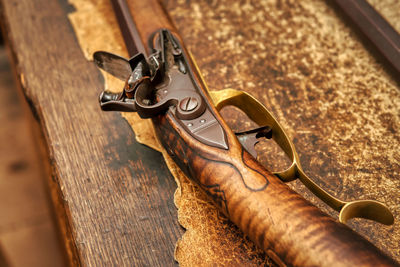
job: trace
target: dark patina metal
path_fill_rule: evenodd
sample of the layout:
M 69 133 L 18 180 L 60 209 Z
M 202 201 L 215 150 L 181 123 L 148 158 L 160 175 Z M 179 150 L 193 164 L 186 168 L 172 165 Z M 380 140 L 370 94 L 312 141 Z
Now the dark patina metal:
M 190 69 L 188 59 L 178 41 L 169 30 L 162 29 L 152 36 L 154 41 L 150 41 L 152 54 L 146 58 L 143 53 L 137 54 L 128 60 L 116 55 L 101 51 L 94 54 L 94 60 L 98 67 L 121 79 L 125 79 L 126 83 L 121 93 L 103 92 L 100 96 L 100 105 L 103 111 L 123 111 L 136 112 L 143 118 L 151 118 L 170 111 L 188 132 L 199 141 L 209 145 L 226 149 L 228 148 L 225 133 L 219 122 L 214 115 L 211 107 L 207 106 Z
M 235 133 L 243 147 L 255 158 L 257 158 L 257 153 L 255 149 L 255 145 L 260 142 L 261 137 L 262 138 L 271 139 L 272 137 L 272 128 L 269 126 L 265 126 L 247 131 Z
M 394 68 L 397 72 L 397 74 L 400 74 L 400 35 L 366 0 L 333 0 L 341 8 L 354 24 L 368 39 L 378 50 Z

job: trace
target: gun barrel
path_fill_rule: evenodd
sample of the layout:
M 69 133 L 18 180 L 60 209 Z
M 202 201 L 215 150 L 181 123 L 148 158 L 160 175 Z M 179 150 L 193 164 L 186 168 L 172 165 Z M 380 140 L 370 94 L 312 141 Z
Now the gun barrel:
M 400 73 L 400 35 L 366 0 L 335 0 L 336 3 L 357 27 L 369 40 L 395 69 L 399 75 Z

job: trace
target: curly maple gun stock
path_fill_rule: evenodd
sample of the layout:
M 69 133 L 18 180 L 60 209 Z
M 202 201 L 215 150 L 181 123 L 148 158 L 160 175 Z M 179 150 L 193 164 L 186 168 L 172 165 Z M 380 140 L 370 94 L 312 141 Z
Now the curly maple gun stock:
M 187 52 L 170 20 L 157 0 L 130 0 L 127 6 L 124 0 L 114 0 L 113 4 L 130 54 L 135 56 L 128 62 L 133 69 L 123 93 L 116 96 L 111 94 L 103 94 L 101 98 L 103 110 L 113 110 L 117 106 L 122 110 L 137 111 L 143 117 L 152 117 L 158 138 L 168 153 L 187 176 L 201 187 L 227 217 L 233 222 L 274 260 L 277 264 L 299 266 L 396 266 L 395 262 L 380 251 L 373 245 L 345 225 L 335 221 L 288 187 L 281 180 L 258 163 L 242 146 L 238 139 L 221 117 L 213 105 L 205 84 L 193 61 Z M 118 62 L 125 60 L 106 54 L 97 54 L 101 67 L 113 61 Z M 164 71 L 166 75 L 161 82 L 155 82 L 160 71 Z M 148 100 L 156 93 L 158 102 Z M 151 48 L 147 48 L 143 45 L 148 39 Z M 131 45 L 130 42 L 137 42 L 142 40 L 141 45 Z M 127 12 L 128 5 L 131 12 Z

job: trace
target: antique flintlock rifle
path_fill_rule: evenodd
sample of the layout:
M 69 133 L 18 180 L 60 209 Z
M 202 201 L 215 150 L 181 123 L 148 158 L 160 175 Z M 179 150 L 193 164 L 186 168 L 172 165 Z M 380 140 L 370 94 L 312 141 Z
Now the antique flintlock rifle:
M 393 223 L 393 216 L 383 204 L 370 200 L 344 202 L 330 195 L 309 179 L 302 169 L 294 146 L 280 125 L 262 104 L 246 93 L 234 90 L 225 90 L 214 93 L 212 98 L 193 59 L 185 48 L 181 39 L 166 13 L 157 0 L 128 0 L 111 0 L 128 50 L 132 57 L 128 60 L 106 52 L 96 52 L 93 59 L 99 67 L 119 78 L 127 81 L 123 91 L 117 94 L 105 91 L 99 96 L 102 110 L 136 112 L 143 118 L 151 118 L 158 138 L 168 153 L 182 171 L 210 197 L 218 208 L 277 263 L 298 266 L 393 266 L 398 264 L 344 224 L 336 221 L 321 211 L 283 183 L 298 178 L 314 193 L 336 210 L 340 211 L 339 220 L 343 222 L 354 217 L 371 219 L 387 224 Z M 274 174 L 267 170 L 257 161 L 254 146 L 260 138 L 272 138 L 286 153 L 293 162 L 287 170 Z M 259 125 L 258 129 L 234 134 L 217 111 L 227 105 L 237 106 Z

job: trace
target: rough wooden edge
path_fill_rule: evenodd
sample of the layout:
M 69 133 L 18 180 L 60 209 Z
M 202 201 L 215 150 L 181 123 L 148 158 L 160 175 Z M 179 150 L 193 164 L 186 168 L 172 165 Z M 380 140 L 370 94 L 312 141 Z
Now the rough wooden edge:
M 7 258 L 4 252 L 4 250 L 0 242 L 0 267 L 5 267 L 9 266 Z
M 30 112 L 26 112 L 31 116 L 32 131 L 37 141 L 42 164 L 46 178 L 46 182 L 48 192 L 52 201 L 51 209 L 56 221 L 59 236 L 62 241 L 63 253 L 67 261 L 68 266 L 81 266 L 81 262 L 76 244 L 74 242 L 72 226 L 69 223 L 70 214 L 68 204 L 63 201 L 62 191 L 58 182 L 58 169 L 54 161 L 53 153 L 50 148 L 48 135 L 42 126 L 43 116 L 41 109 L 34 103 L 38 102 L 29 94 L 29 90 L 25 82 L 24 75 L 19 66 L 18 58 L 15 51 L 12 39 L 10 35 L 9 26 L 5 14 L 5 8 L 2 1 L 0 1 L 0 27 L 11 64 L 18 91 L 22 94 L 29 107 Z

